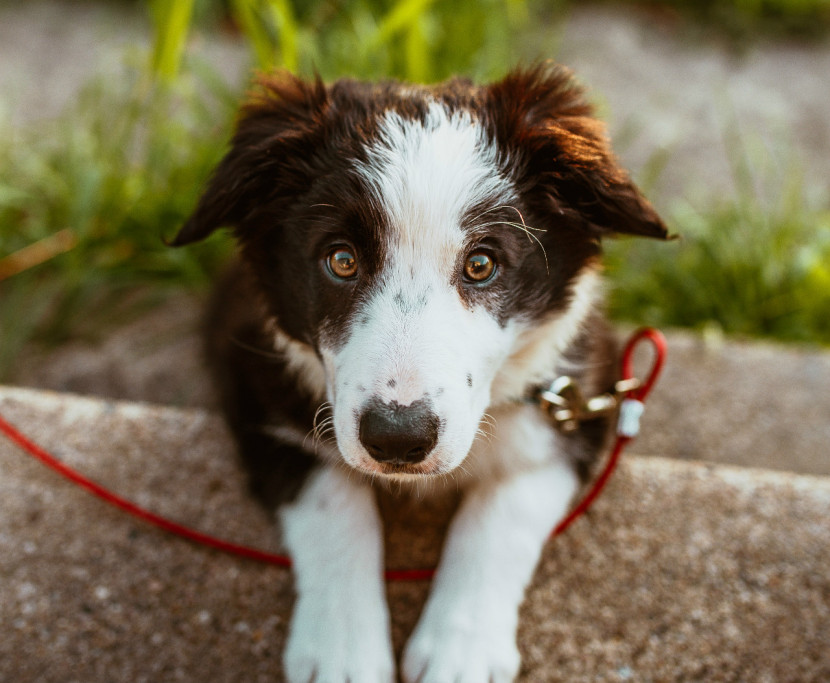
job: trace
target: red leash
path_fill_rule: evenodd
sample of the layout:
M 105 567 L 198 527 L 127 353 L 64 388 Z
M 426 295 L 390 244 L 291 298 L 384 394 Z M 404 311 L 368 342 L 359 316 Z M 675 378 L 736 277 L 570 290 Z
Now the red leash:
M 173 534 L 218 550 L 265 563 L 286 567 L 292 566 L 289 557 L 229 542 L 176 523 L 147 510 L 97 484 L 63 463 L 21 433 L 0 416 L 0 432 L 25 451 L 47 466 L 101 499 L 134 516 Z M 652 388 L 663 366 L 666 353 L 666 340 L 659 331 L 647 327 L 634 334 L 625 347 L 622 359 L 622 379 L 633 379 L 633 354 L 636 347 L 641 341 L 648 340 L 654 348 L 654 358 L 651 370 L 645 381 L 636 389 L 627 392 L 620 408 L 620 419 L 615 444 L 604 468 L 586 495 L 572 511 L 553 530 L 551 537 L 561 534 L 580 516 L 584 514 L 601 492 L 610 478 L 624 448 L 636 436 L 642 405 Z M 428 580 L 434 575 L 434 569 L 417 569 L 387 570 L 384 577 L 389 581 L 405 581 Z
M 639 420 L 645 400 L 651 391 L 663 367 L 667 351 L 667 343 L 665 337 L 659 331 L 652 328 L 643 328 L 635 333 L 628 342 L 623 352 L 622 361 L 622 380 L 634 379 L 633 368 L 633 357 L 636 346 L 643 340 L 648 340 L 654 346 L 654 357 L 651 370 L 645 381 L 637 388 L 629 392 L 621 403 L 615 443 L 604 469 L 579 504 L 557 525 L 552 533 L 552 537 L 561 534 L 580 516 L 585 513 L 604 488 L 615 468 L 623 449 L 637 436 L 639 429 Z

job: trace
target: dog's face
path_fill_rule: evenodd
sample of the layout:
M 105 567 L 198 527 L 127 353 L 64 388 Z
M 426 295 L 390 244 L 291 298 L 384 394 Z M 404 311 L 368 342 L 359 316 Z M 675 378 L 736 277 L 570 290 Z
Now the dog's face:
M 574 339 L 595 300 L 600 236 L 612 231 L 665 237 L 665 227 L 614 161 L 597 122 L 564 71 L 540 69 L 512 74 L 498 84 L 479 88 L 458 80 L 428 89 L 389 83 L 377 86 L 341 81 L 327 87 L 287 78 L 263 83 L 263 92 L 245 108 L 231 150 L 220 165 L 195 214 L 176 237 L 176 245 L 199 239 L 221 225 L 234 227 L 244 257 L 258 277 L 280 346 L 311 354 L 321 366 L 339 452 L 349 465 L 369 473 L 401 477 L 446 473 L 459 466 L 468 454 L 490 404 L 519 398 L 529 385 L 546 377 L 558 355 Z

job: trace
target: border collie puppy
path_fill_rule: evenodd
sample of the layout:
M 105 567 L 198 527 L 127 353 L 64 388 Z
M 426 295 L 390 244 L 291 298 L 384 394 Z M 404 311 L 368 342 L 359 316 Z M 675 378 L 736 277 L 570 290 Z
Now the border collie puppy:
M 516 636 L 519 607 L 548 534 L 565 513 L 606 442 L 608 421 L 593 420 L 571 434 L 561 434 L 531 397 L 559 375 L 574 377 L 588 396 L 611 390 L 617 377 L 615 346 L 599 314 L 601 237 L 623 233 L 666 239 L 666 227 L 615 160 L 600 124 L 567 70 L 542 64 L 481 87 L 460 79 L 433 86 L 341 80 L 329 85 L 280 74 L 265 77 L 242 111 L 231 147 L 215 171 L 196 210 L 172 242 L 177 246 L 201 240 L 219 227 L 231 227 L 240 247 L 239 261 L 219 285 L 208 320 L 208 348 L 226 413 L 256 495 L 279 515 L 286 547 L 293 559 L 297 599 L 282 663 L 289 683 L 390 683 L 397 679 L 383 577 L 382 529 L 373 485 L 389 481 L 430 496 L 460 489 L 465 493 L 450 529 L 428 601 L 402 656 L 399 675 L 408 683 L 500 683 L 513 681 L 521 665 Z

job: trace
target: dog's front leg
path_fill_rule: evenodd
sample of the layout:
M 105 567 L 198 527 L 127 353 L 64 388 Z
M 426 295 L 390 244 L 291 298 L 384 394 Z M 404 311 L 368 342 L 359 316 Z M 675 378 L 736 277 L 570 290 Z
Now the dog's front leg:
M 402 669 L 406 683 L 510 683 L 518 673 L 520 661 L 516 640 L 519 607 L 540 555 L 542 547 L 556 522 L 563 516 L 577 487 L 577 478 L 567 464 L 560 462 L 510 476 L 506 479 L 481 483 L 469 491 L 451 526 L 443 556 L 430 596 L 420 620 L 405 650 Z
M 284 542 L 292 558 L 297 596 L 283 659 L 286 680 L 291 683 L 391 683 L 394 679 L 394 665 L 383 575 L 381 523 L 373 491 L 343 470 L 326 467 L 315 472 L 302 490 L 297 500 L 281 510 Z

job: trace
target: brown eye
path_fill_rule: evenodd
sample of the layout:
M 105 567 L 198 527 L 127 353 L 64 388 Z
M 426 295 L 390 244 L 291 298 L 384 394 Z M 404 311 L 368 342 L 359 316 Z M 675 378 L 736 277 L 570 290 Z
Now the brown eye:
M 489 253 L 484 251 L 474 251 L 468 255 L 467 259 L 464 266 L 464 272 L 465 278 L 469 281 L 477 283 L 482 283 L 487 281 L 494 275 L 496 268 L 495 261 Z
M 355 255 L 349 248 L 343 247 L 339 247 L 329 254 L 327 262 L 328 268 L 332 275 L 340 279 L 348 279 L 353 278 L 356 274 L 358 269 Z

